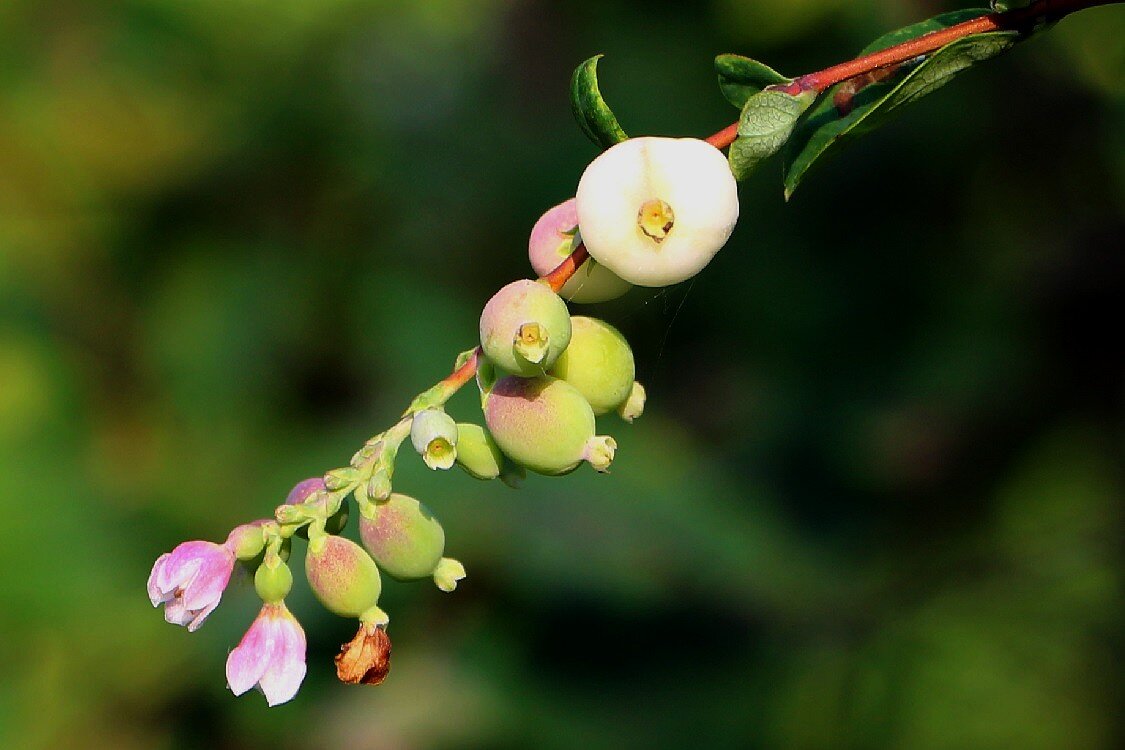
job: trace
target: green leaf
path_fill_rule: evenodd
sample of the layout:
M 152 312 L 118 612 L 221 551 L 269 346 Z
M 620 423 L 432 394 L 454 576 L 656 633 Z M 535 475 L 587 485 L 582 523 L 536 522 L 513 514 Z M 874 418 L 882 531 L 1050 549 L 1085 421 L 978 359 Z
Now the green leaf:
M 628 138 L 600 93 L 597 78 L 597 64 L 602 55 L 597 55 L 590 58 L 577 67 L 573 75 L 571 85 L 571 102 L 574 115 L 582 131 L 596 144 L 603 148 L 607 148 Z
M 974 35 L 956 40 L 926 56 L 898 66 L 837 84 L 822 95 L 819 101 L 798 123 L 786 150 L 784 182 L 786 199 L 792 195 L 808 170 L 819 158 L 836 151 L 838 147 L 886 123 L 904 106 L 936 90 L 976 63 L 995 57 L 1027 36 L 1019 31 L 1002 31 Z M 985 8 L 948 13 L 892 32 L 879 38 L 860 53 L 867 54 L 987 13 Z
M 791 83 L 792 79 L 788 78 L 769 67 L 751 58 L 733 54 L 720 54 L 715 59 L 714 64 L 723 96 L 733 105 L 741 111 L 749 98 L 768 86 Z
M 815 100 L 815 94 L 810 91 L 795 95 L 780 91 L 767 89 L 752 95 L 746 102 L 739 119 L 737 139 L 731 144 L 728 157 L 732 172 L 737 180 L 745 179 L 759 164 L 781 149 L 789 138 L 800 116 Z

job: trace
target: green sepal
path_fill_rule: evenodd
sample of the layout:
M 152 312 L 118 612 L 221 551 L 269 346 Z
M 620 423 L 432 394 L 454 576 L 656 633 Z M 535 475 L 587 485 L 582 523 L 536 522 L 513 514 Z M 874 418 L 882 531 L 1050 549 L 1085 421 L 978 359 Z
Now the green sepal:
M 977 63 L 995 57 L 1031 34 L 1018 31 L 999 31 L 968 36 L 954 41 L 927 55 L 900 65 L 837 84 L 822 95 L 817 105 L 808 111 L 795 128 L 784 155 L 784 186 L 786 200 L 791 196 L 813 163 L 825 155 L 836 151 L 838 147 L 884 124 L 905 105 L 917 100 L 946 84 L 957 74 Z M 979 8 L 951 12 L 884 34 L 859 53 L 865 55 L 986 14 L 989 10 Z
M 598 61 L 603 55 L 598 54 L 588 59 L 575 69 L 571 83 L 571 98 L 572 110 L 580 128 L 594 143 L 603 148 L 607 148 L 628 138 L 602 96 L 598 84 L 596 69 Z
M 744 180 L 766 159 L 776 153 L 785 145 L 801 115 L 816 99 L 815 92 L 809 91 L 793 94 L 767 88 L 751 96 L 746 102 L 739 119 L 737 137 L 730 147 L 728 158 L 732 172 L 737 180 Z
M 476 374 L 476 380 L 478 388 L 480 392 L 482 407 L 488 395 L 499 378 L 499 374 L 495 365 L 491 360 L 482 354 L 478 362 L 478 366 Z
M 719 86 L 723 95 L 732 105 L 741 110 L 750 97 L 769 86 L 790 84 L 792 80 L 760 62 L 747 57 L 734 54 L 719 54 L 713 62 L 718 78 Z

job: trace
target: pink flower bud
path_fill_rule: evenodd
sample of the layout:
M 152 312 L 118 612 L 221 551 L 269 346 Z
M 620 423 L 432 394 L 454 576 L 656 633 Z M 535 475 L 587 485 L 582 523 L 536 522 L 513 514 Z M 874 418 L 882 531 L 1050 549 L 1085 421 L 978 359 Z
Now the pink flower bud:
M 303 629 L 284 604 L 284 602 L 266 603 L 237 646 L 229 655 L 226 665 L 227 684 L 235 695 L 241 695 L 257 684 L 271 707 L 291 700 L 296 694 L 306 673 L 306 641 Z
M 235 554 L 226 546 L 204 541 L 188 541 L 177 546 L 172 552 L 161 555 L 155 563 L 148 581 L 148 593 L 154 607 L 165 603 L 165 617 L 168 622 L 187 626 L 189 631 L 195 631 L 217 606 L 229 581 L 235 561 Z

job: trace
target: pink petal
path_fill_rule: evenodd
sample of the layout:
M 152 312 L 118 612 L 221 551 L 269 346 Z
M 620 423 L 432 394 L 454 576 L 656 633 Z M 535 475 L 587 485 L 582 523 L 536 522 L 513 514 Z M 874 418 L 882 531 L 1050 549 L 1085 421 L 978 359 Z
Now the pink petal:
M 195 632 L 202 624 L 207 617 L 218 605 L 220 600 L 218 599 L 202 609 L 195 612 L 195 616 L 187 625 L 188 632 Z
M 196 610 L 217 604 L 223 592 L 227 586 L 233 569 L 233 556 L 229 562 L 224 559 L 213 561 L 205 561 L 189 583 L 185 586 L 183 595 L 186 606 L 190 609 Z
M 154 607 L 167 600 L 170 597 L 158 586 L 158 580 L 163 573 L 164 566 L 170 557 L 170 553 L 163 553 L 155 562 L 147 583 L 147 588 L 149 597 Z
M 258 683 L 269 664 L 276 640 L 275 627 L 263 608 L 263 612 L 257 617 L 243 637 L 239 644 L 228 656 L 226 667 L 227 684 L 235 695 L 241 695 Z
M 306 643 L 304 633 L 297 621 L 286 611 L 278 621 L 280 648 L 259 681 L 261 689 L 271 707 L 289 701 L 296 695 L 306 674 Z
M 178 598 L 174 598 L 165 603 L 165 618 L 168 623 L 179 625 L 187 625 L 192 619 L 195 613 L 188 610 L 184 607 L 182 599 Z

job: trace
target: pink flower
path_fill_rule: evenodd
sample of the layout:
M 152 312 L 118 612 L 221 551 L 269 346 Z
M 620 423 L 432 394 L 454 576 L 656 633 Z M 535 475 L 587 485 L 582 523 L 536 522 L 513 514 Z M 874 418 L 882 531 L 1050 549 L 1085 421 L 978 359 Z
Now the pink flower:
M 271 706 L 287 702 L 295 696 L 306 673 L 306 643 L 304 631 L 283 602 L 265 603 L 259 614 L 245 634 L 237 647 L 229 654 L 226 666 L 226 674 L 229 687 L 235 695 L 241 695 L 257 684 Z
M 154 607 L 165 603 L 165 617 L 168 622 L 188 627 L 189 632 L 195 631 L 218 604 L 231 576 L 235 560 L 233 552 L 226 546 L 204 541 L 188 541 L 177 546 L 172 552 L 161 555 L 155 563 L 148 581 L 148 593 Z

